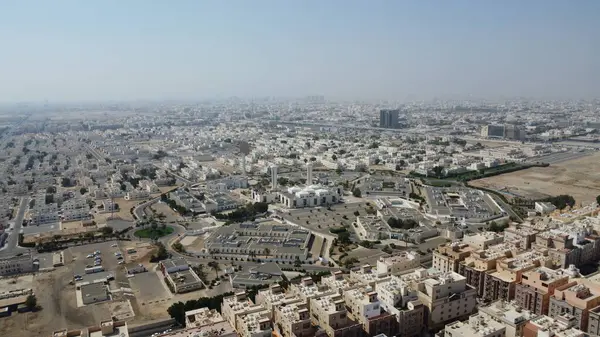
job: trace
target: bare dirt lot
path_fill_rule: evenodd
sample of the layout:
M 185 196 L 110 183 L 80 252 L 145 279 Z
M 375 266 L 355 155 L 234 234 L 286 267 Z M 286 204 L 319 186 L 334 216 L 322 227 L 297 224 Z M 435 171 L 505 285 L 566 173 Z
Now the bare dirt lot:
M 596 196 L 600 194 L 600 172 L 597 167 L 600 162 L 600 152 L 585 157 L 550 165 L 549 167 L 537 167 L 487 178 L 471 181 L 471 185 L 495 190 L 503 192 L 508 192 L 507 197 L 511 196 L 524 198 L 537 199 L 549 196 L 565 194 L 572 195 L 578 203 L 580 202 L 584 205 L 589 204 L 595 201 Z

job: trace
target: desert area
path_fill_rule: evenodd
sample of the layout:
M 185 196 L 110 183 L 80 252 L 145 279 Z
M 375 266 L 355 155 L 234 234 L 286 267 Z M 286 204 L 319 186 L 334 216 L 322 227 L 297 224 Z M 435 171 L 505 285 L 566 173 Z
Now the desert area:
M 492 177 L 471 181 L 470 185 L 477 187 L 483 187 L 501 192 L 510 197 L 516 197 L 530 199 L 535 199 L 564 194 L 572 195 L 578 203 L 585 205 L 595 202 L 596 196 L 600 194 L 600 170 L 597 169 L 600 162 L 600 153 L 596 152 L 588 156 L 551 165 L 547 167 L 536 167 Z

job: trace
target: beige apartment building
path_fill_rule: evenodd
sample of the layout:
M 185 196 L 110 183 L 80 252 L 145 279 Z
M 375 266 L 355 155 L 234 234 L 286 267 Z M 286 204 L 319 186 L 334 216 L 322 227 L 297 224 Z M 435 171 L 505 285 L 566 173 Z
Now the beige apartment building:
M 468 245 L 475 250 L 484 250 L 488 249 L 488 247 L 502 243 L 504 241 L 504 237 L 494 232 L 488 231 L 490 232 L 485 232 L 465 235 L 462 240 L 463 243 Z
M 308 305 L 310 310 L 311 303 L 311 299 L 340 293 L 338 291 L 330 288 L 327 285 L 316 283 L 309 277 L 304 278 L 297 284 L 292 283 L 289 288 L 289 292 L 293 295 L 301 298 Z
M 488 321 L 492 320 L 502 324 L 505 328 L 505 337 L 519 337 L 523 335 L 523 330 L 526 324 L 531 318 L 536 317 L 530 311 L 522 309 L 513 303 L 501 300 L 493 303 L 487 306 L 480 306 L 478 309 L 478 315 Z
M 380 257 L 377 263 L 377 275 L 397 275 L 413 269 L 419 268 L 421 261 L 420 255 L 415 251 L 406 251 L 392 256 Z
M 301 337 L 326 336 L 325 330 L 320 330 L 312 324 L 307 303 L 293 303 L 291 304 L 279 305 L 275 307 L 274 314 L 274 324 L 275 330 L 283 337 Z
M 439 245 L 432 255 L 432 267 L 441 272 L 457 272 L 459 263 L 469 256 L 475 249 L 464 243 L 454 242 L 452 243 Z
M 398 323 L 396 317 L 383 309 L 375 291 L 369 286 L 347 291 L 343 294 L 349 316 L 352 320 L 357 322 L 362 325 L 363 329 L 367 335 L 372 336 L 383 334 L 390 336 L 395 336 L 398 332 Z
M 264 310 L 263 306 L 254 304 L 250 298 L 248 298 L 246 293 L 242 291 L 236 292 L 233 296 L 225 297 L 221 305 L 221 313 L 225 320 L 238 331 L 240 331 L 241 326 L 238 326 L 238 317 L 241 315 L 245 315 L 251 313 L 260 312 Z
M 344 292 L 349 290 L 358 288 L 362 286 L 362 284 L 345 276 L 342 271 L 332 271 L 330 276 L 322 277 L 321 282 L 324 286 L 325 285 L 331 289 L 337 290 L 339 294 L 343 294 Z
M 477 314 L 469 316 L 469 320 L 465 322 L 459 321 L 450 323 L 445 326 L 443 337 L 506 337 L 505 329 L 507 328 L 502 324 L 493 320 L 488 320 Z
M 326 332 L 329 337 L 358 337 L 362 336 L 363 332 L 361 324 L 350 319 L 348 315 L 342 295 L 336 294 L 315 298 L 311 298 L 310 303 L 311 321 L 314 325 L 318 325 Z
M 260 290 L 257 294 L 255 298 L 257 305 L 261 305 L 267 310 L 271 311 L 272 315 L 271 319 L 274 320 L 275 307 L 282 305 L 301 302 L 305 304 L 305 300 L 298 296 L 290 292 L 285 292 L 283 288 L 278 284 L 272 284 L 268 289 Z
M 366 285 L 374 287 L 378 283 L 384 281 L 389 280 L 390 276 L 386 275 L 379 275 L 376 270 L 374 270 L 372 266 L 368 264 L 365 264 L 358 269 L 350 271 L 350 279 L 363 285 Z
M 233 328 L 215 309 L 202 308 L 195 310 L 185 312 L 186 324 L 185 332 L 193 336 L 194 331 L 195 332 L 205 331 L 210 335 L 217 335 L 221 337 L 237 337 L 238 333 Z
M 527 250 L 531 248 L 536 239 L 536 235 L 539 231 L 529 227 L 523 226 L 510 226 L 504 230 L 504 242 L 509 242 L 518 243 L 520 248 L 524 250 Z
M 548 316 L 555 318 L 564 314 L 569 314 L 575 317 L 576 324 L 575 328 L 588 332 L 589 317 L 590 311 L 594 308 L 600 306 L 600 285 L 592 281 L 582 280 L 577 280 L 558 287 L 554 290 L 554 294 L 550 298 L 550 302 Z
M 399 329 L 397 336 L 412 337 L 421 336 L 424 329 L 425 319 L 425 308 L 418 298 L 417 291 L 411 288 L 410 284 L 406 281 L 396 276 L 392 276 L 390 280 L 383 282 L 377 284 L 375 289 L 377 293 L 382 308 L 396 317 Z
M 432 329 L 441 328 L 447 323 L 456 320 L 465 319 L 475 312 L 476 308 L 476 290 L 471 286 L 466 283 L 466 278 L 458 273 L 452 272 L 449 272 L 429 277 L 418 284 L 417 291 L 418 298 L 427 309 L 427 328 Z
M 237 315 L 236 320 L 236 329 L 241 337 L 271 337 L 273 331 L 271 325 L 271 311 L 265 309 Z
M 510 258 L 504 258 L 496 261 L 496 271 L 485 274 L 485 280 L 486 284 L 483 297 L 485 301 L 494 301 L 499 299 L 506 300 L 514 300 L 516 284 L 520 282 L 523 272 L 527 271 L 540 266 L 549 267 L 552 265 L 551 261 L 546 252 L 532 251 L 527 251 Z
M 562 270 L 553 270 L 546 267 L 541 267 L 525 272 L 521 277 L 521 282 L 515 286 L 515 300 L 518 305 L 527 310 L 537 315 L 544 315 L 548 314 L 550 298 L 554 293 L 555 289 L 568 283 L 569 279 L 569 275 Z
M 496 262 L 501 259 L 505 258 L 509 258 L 516 254 L 517 249 L 518 248 L 511 244 L 506 243 L 488 247 L 486 250 L 479 250 L 471 253 L 471 255 L 465 258 L 465 260 L 460 262 L 458 268 L 458 273 L 465 276 L 467 284 L 473 286 L 477 291 L 478 297 L 484 298 L 485 293 L 491 294 L 490 295 L 494 293 L 493 289 L 488 289 L 494 286 L 494 282 L 488 282 L 491 278 L 487 276 L 496 271 Z M 491 300 L 495 300 L 494 296 L 489 296 Z

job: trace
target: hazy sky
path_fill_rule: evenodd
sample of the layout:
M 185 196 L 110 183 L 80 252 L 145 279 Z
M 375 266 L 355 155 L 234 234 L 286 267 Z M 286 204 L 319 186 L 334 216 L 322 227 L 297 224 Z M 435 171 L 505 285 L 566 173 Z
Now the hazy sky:
M 503 96 L 568 97 L 600 97 L 600 0 L 492 0 L 488 1 L 430 0 L 339 0 L 189 0 L 72 0 L 1 0 L 0 5 L 0 101 L 43 100 L 57 101 L 70 100 L 197 98 L 240 96 L 298 96 L 320 94 L 330 97 L 350 99 L 393 99 L 446 97 L 455 95 L 494 98 Z

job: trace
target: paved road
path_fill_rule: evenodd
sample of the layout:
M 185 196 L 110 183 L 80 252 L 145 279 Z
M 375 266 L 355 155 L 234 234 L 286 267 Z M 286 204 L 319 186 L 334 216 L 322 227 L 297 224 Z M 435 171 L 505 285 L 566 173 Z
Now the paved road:
M 6 243 L 6 247 L 0 251 L 0 255 L 5 257 L 10 256 L 16 254 L 25 250 L 24 248 L 17 247 L 19 233 L 21 229 L 22 225 L 23 218 L 26 211 L 28 209 L 29 197 L 22 197 L 19 206 L 16 217 L 13 219 L 14 223 L 13 229 L 10 233 Z
M 490 193 L 490 197 L 491 195 L 497 203 L 511 216 L 518 222 L 523 222 L 523 220 L 518 214 L 514 212 L 511 206 L 505 202 L 499 197 L 495 195 Z

